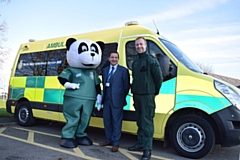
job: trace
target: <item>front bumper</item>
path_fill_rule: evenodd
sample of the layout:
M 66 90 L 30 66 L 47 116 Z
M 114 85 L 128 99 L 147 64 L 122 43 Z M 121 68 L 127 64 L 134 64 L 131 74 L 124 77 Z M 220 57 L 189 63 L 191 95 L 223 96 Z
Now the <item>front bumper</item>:
M 214 120 L 218 126 L 220 136 L 221 144 L 222 147 L 229 147 L 233 146 L 240 145 L 240 110 L 236 109 L 238 108 L 234 106 L 229 106 L 231 107 L 226 108 L 215 113 L 211 115 Z

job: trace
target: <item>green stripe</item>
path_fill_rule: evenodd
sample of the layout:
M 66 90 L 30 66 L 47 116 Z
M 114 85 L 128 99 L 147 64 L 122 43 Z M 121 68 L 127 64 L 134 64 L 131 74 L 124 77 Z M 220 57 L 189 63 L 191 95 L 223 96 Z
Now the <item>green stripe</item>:
M 162 94 L 175 94 L 176 80 L 176 78 L 173 78 L 173 79 L 163 82 L 161 87 L 160 92 Z
M 130 104 L 131 96 L 130 95 L 132 94 L 129 93 L 126 98 L 127 104 L 128 105 L 124 106 L 124 110 L 130 110 Z M 98 105 L 96 101 L 95 107 L 96 109 Z
M 130 100 L 131 98 L 130 93 L 129 93 L 126 98 L 127 104 L 124 108 L 124 110 L 130 110 Z
M 178 94 L 176 97 L 176 104 L 174 108 L 175 111 L 183 108 L 187 108 L 191 107 L 192 108 L 196 108 L 204 111 L 209 114 L 211 114 L 217 111 L 227 107 L 228 106 L 232 104 L 225 98 L 219 97 L 206 96 L 188 95 Z

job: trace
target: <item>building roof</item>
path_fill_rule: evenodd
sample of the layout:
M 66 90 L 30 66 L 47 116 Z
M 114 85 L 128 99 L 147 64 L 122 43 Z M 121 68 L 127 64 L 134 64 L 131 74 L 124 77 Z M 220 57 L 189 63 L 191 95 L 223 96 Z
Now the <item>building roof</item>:
M 238 79 L 229 77 L 216 74 L 211 73 L 207 73 L 207 74 L 219 79 L 227 82 L 235 86 L 239 87 L 240 85 L 240 80 Z

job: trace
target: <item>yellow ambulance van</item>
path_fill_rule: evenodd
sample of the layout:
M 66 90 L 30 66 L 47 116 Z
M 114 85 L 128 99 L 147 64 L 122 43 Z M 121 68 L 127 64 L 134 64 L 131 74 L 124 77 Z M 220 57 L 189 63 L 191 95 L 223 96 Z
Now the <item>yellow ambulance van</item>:
M 63 108 L 63 96 L 65 89 L 58 81 L 57 77 L 68 64 L 66 60 L 66 50 L 65 43 L 68 38 L 72 37 L 78 39 L 88 39 L 104 42 L 105 46 L 102 57 L 102 62 L 96 70 L 101 77 L 101 69 L 106 62 L 110 50 L 117 50 L 120 54 L 119 64 L 127 67 L 131 75 L 132 62 L 137 55 L 134 44 L 134 40 L 140 36 L 146 38 L 147 42 L 147 49 L 149 53 L 154 55 L 159 61 L 163 73 L 164 81 L 160 90 L 160 94 L 156 96 L 156 108 L 154 122 L 154 138 L 170 143 L 177 153 L 183 156 L 191 158 L 200 158 L 206 155 L 211 151 L 215 144 L 219 144 L 223 147 L 235 146 L 240 144 L 240 90 L 233 86 L 225 82 L 205 74 L 174 44 L 155 32 L 134 22 L 129 22 L 122 27 L 118 28 L 51 39 L 39 41 L 31 41 L 20 46 L 18 53 L 14 62 L 10 79 L 8 97 L 6 104 L 7 111 L 14 114 L 18 121 L 19 125 L 25 126 L 29 126 L 33 125 L 36 119 L 44 119 L 65 122 L 62 112 Z M 122 130 L 124 132 L 135 134 L 137 130 L 132 96 L 130 92 L 127 98 L 128 105 L 124 107 L 124 114 Z M 103 128 L 102 111 L 94 111 L 95 115 L 91 117 L 90 126 Z

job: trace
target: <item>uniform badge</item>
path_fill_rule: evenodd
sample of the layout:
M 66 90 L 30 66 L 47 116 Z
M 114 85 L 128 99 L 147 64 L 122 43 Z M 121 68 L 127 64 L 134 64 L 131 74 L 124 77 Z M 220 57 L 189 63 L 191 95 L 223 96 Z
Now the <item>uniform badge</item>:
M 81 75 L 81 73 L 79 73 L 75 75 L 77 76 L 75 77 L 80 77 Z
M 89 75 L 92 80 L 94 80 L 94 76 L 93 72 L 90 72 L 90 75 Z

